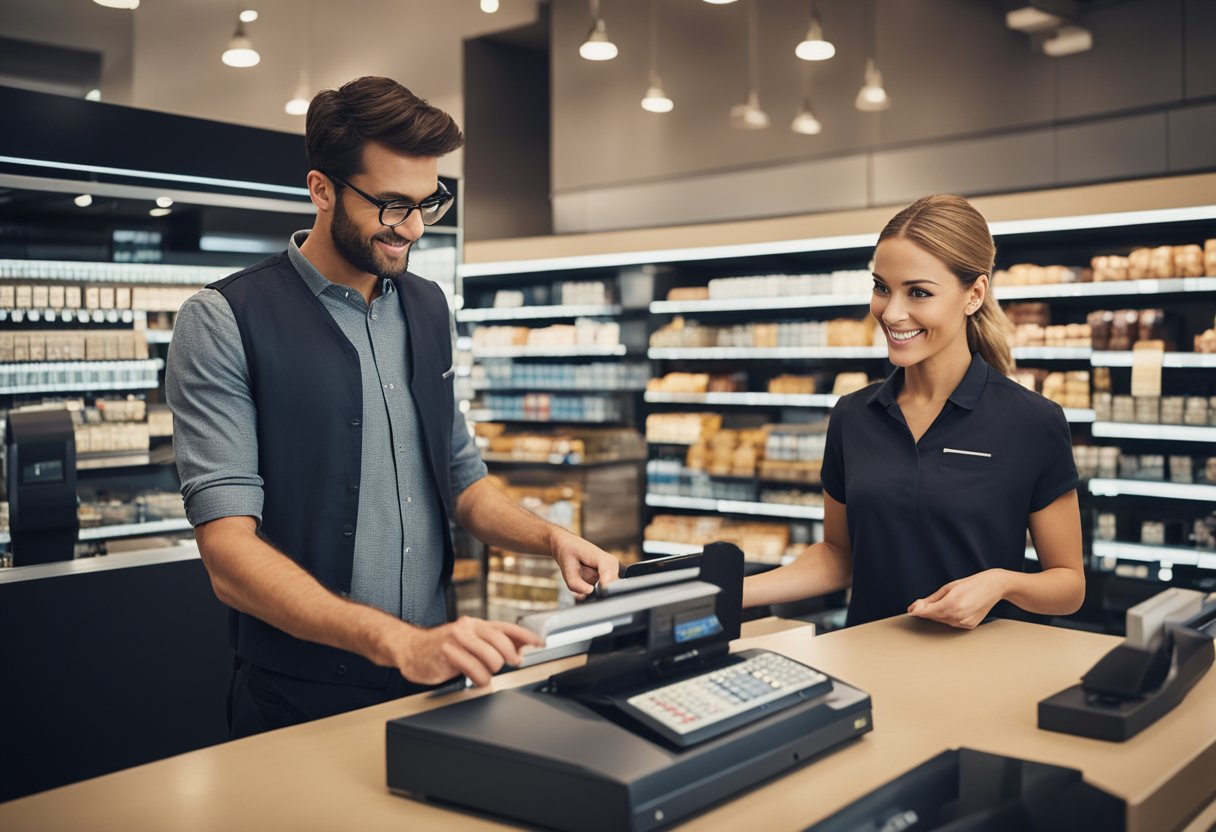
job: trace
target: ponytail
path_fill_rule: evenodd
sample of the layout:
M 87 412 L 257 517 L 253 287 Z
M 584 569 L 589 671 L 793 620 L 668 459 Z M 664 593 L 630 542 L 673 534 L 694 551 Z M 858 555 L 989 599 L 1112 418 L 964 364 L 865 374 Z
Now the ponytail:
M 1008 318 L 998 304 L 993 296 L 990 283 L 980 308 L 968 317 L 967 326 L 968 347 L 973 353 L 977 352 L 990 366 L 1002 375 L 1009 376 L 1014 372 L 1015 366 L 1010 346 L 1010 337 L 1012 333 L 1012 326 Z

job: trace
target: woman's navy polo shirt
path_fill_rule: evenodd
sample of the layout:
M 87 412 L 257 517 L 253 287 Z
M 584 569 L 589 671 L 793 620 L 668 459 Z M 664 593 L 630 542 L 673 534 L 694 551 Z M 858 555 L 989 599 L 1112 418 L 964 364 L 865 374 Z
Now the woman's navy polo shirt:
M 845 506 L 853 560 L 852 594 L 847 618 L 849 626 L 903 613 L 913 600 L 929 595 L 948 582 L 994 567 L 1023 571 L 1027 517 L 1078 486 L 1068 424 L 1060 406 L 993 371 L 977 353 L 965 375 L 919 443 L 915 443 L 897 401 L 905 375 L 901 367 L 886 380 L 841 398 L 830 415 L 822 477 L 825 492 Z

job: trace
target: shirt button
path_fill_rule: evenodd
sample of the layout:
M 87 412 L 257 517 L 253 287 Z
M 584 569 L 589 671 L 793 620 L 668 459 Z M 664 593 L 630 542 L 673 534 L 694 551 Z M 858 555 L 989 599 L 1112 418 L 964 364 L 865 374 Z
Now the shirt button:
M 342 676 L 347 673 L 347 666 L 344 664 L 339 664 L 336 668 L 337 675 Z
M 412 503 L 412 497 L 408 496 L 406 498 L 406 502 L 408 503 Z
M 376 313 L 372 313 L 370 317 L 371 317 L 372 320 L 376 320 L 378 316 L 377 315 Z
M 389 383 L 388 386 L 388 387 L 390 390 L 395 389 L 395 385 L 393 383 Z
M 355 530 L 353 525 L 347 524 L 343 526 L 343 534 L 345 537 L 349 537 L 353 535 Z
M 359 483 L 355 482 L 350 484 L 350 487 L 349 485 L 351 491 L 358 491 L 360 486 Z
M 351 419 L 350 423 L 352 427 L 359 427 L 361 424 L 361 419 L 356 417 Z
M 409 553 L 411 552 L 411 547 L 407 547 L 409 546 L 405 547 L 404 552 L 408 554 Z

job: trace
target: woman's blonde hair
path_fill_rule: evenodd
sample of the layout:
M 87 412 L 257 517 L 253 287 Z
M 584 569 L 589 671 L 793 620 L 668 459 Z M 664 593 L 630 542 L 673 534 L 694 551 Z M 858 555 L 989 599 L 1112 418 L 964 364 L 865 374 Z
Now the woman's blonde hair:
M 879 243 L 887 239 L 901 237 L 913 242 L 939 259 L 958 279 L 964 288 L 970 288 L 981 275 L 989 275 L 989 285 L 981 307 L 968 317 L 967 331 L 968 345 L 972 352 L 978 352 L 987 363 L 1003 375 L 1012 374 L 1014 367 L 1009 340 L 1011 325 L 993 296 L 991 281 L 995 258 L 995 245 L 984 217 L 965 199 L 954 195 L 932 195 L 920 199 L 902 210 L 890 220 L 879 236 Z

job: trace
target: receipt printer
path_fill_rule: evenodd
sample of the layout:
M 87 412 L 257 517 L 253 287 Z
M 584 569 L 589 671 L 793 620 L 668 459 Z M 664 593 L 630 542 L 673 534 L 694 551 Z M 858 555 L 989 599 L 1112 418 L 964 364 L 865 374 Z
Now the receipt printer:
M 78 531 L 76 460 L 73 420 L 65 408 L 10 411 L 6 433 L 6 487 L 9 500 L 11 540 L 14 566 L 72 559 Z
M 1216 651 L 1212 642 L 1216 628 L 1216 596 L 1205 598 L 1205 593 L 1173 587 L 1130 609 L 1127 614 L 1127 638 L 1096 663 L 1077 684 L 1039 702 L 1038 725 L 1043 729 L 1117 742 L 1130 739 L 1177 706 L 1212 665 Z

